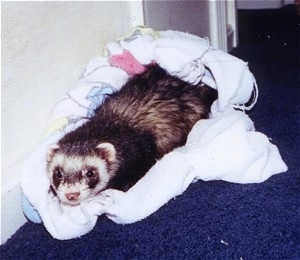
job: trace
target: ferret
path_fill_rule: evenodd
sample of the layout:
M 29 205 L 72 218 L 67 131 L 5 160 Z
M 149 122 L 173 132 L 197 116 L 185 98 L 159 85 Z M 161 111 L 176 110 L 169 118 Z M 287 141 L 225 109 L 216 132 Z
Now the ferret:
M 50 181 L 50 189 L 61 202 L 71 205 L 77 205 L 84 200 L 91 198 L 106 189 L 111 188 L 125 191 L 142 178 L 153 165 L 167 153 L 171 152 L 173 149 L 184 145 L 193 126 L 198 120 L 209 118 L 210 108 L 213 102 L 217 97 L 217 91 L 205 85 L 194 86 L 176 77 L 169 74 L 157 64 L 146 65 L 145 71 L 130 78 L 120 90 L 110 94 L 95 111 L 94 115 L 85 123 L 73 131 L 68 133 L 54 145 L 49 148 L 47 155 L 47 170 Z

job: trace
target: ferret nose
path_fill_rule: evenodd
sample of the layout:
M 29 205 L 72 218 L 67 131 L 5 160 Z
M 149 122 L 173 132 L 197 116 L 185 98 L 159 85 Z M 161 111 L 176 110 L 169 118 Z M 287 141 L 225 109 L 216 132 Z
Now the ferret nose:
M 69 193 L 65 194 L 66 198 L 70 201 L 76 201 L 80 195 L 80 193 L 79 192 L 75 192 L 73 193 Z

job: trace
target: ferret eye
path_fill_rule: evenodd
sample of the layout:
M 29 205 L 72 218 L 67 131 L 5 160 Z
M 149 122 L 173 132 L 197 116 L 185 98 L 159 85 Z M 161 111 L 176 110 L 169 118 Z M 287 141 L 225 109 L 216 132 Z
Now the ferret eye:
M 90 171 L 87 171 L 86 175 L 88 178 L 92 178 L 94 176 L 94 172 L 92 170 L 88 170 Z
M 56 169 L 54 173 L 55 175 L 58 179 L 62 179 L 63 177 L 63 175 L 60 169 Z

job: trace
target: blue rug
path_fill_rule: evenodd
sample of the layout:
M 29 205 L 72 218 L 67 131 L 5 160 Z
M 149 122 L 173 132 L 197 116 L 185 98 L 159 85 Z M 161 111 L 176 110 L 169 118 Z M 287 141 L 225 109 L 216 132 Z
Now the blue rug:
M 18 230 L 15 235 L 0 248 L 0 259 L 300 259 L 300 139 L 299 141 L 300 109 L 299 22 L 294 5 L 276 10 L 240 10 L 238 16 L 240 23 L 240 45 L 230 53 L 249 62 L 249 66 L 256 78 L 259 89 L 259 98 L 256 106 L 249 114 L 258 131 L 265 133 L 279 149 L 284 160 L 289 168 L 288 172 L 277 175 L 260 184 L 241 185 L 218 181 L 204 182 L 200 181 L 191 185 L 184 194 L 171 201 L 151 216 L 140 222 L 128 225 L 118 225 L 104 217 L 100 217 L 94 229 L 88 234 L 79 239 L 60 241 L 53 239 L 42 225 L 27 223 Z

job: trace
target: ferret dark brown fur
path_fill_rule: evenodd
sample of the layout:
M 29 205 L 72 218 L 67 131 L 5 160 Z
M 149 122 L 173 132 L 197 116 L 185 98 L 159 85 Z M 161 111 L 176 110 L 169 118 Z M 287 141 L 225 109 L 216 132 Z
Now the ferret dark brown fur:
M 207 86 L 193 86 L 168 73 L 157 65 L 149 65 L 144 72 L 131 78 L 120 90 L 108 96 L 100 106 L 95 110 L 95 114 L 84 124 L 75 130 L 67 134 L 55 145 L 50 148 L 47 157 L 47 168 L 53 193 L 63 202 L 76 205 L 83 200 L 93 196 L 108 188 L 125 190 L 135 183 L 165 154 L 180 146 L 185 144 L 187 137 L 193 126 L 198 120 L 208 118 L 213 101 L 217 98 L 217 91 Z

